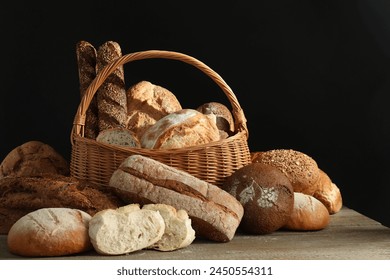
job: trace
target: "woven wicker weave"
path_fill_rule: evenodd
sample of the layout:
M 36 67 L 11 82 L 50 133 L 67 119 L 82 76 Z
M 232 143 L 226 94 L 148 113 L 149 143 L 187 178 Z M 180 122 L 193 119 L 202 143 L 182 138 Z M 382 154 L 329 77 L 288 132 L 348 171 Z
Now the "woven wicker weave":
M 155 50 L 151 50 L 127 54 L 107 65 L 96 77 L 87 89 L 80 103 L 74 119 L 71 135 L 72 150 L 70 166 L 71 175 L 76 178 L 88 181 L 98 186 L 107 186 L 111 176 L 125 158 L 131 155 L 136 154 L 147 156 L 171 166 L 186 171 L 194 176 L 213 184 L 220 186 L 227 176 L 231 175 L 234 171 L 250 163 L 251 159 L 247 141 L 248 137 L 248 131 L 243 111 L 236 97 L 231 89 L 219 75 L 202 62 L 190 56 L 178 52 Z M 220 87 L 227 97 L 232 107 L 232 112 L 235 122 L 235 134 L 227 139 L 202 145 L 177 149 L 148 149 L 111 145 L 103 143 L 84 137 L 84 129 L 87 109 L 95 93 L 108 76 L 118 67 L 132 61 L 148 59 L 158 58 L 178 60 L 196 67 L 208 76 Z

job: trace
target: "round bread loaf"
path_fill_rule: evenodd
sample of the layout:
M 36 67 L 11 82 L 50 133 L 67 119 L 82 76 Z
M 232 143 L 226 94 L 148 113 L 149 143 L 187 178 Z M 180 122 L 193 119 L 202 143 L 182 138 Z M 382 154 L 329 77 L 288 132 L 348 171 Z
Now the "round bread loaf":
M 290 217 L 286 223 L 283 228 L 291 230 L 303 231 L 318 230 L 325 228 L 329 224 L 330 216 L 326 207 L 318 200 L 312 196 L 301 193 L 295 192 L 294 195 L 294 208 L 292 213 Z
M 277 230 L 283 226 L 291 215 L 293 209 L 294 201 L 293 189 L 289 180 L 280 170 L 275 167 L 269 165 L 258 163 L 252 163 L 237 170 L 225 180 L 222 188 L 238 199 L 244 208 L 244 214 L 240 226 L 245 232 L 253 234 L 266 234 Z
M 252 155 L 252 162 L 264 163 L 276 167 L 287 176 L 291 183 L 295 192 L 299 192 L 311 195 L 315 192 L 316 188 L 315 184 L 319 178 L 320 171 L 315 160 L 309 156 L 301 152 L 290 149 L 276 149 L 263 152 L 257 152 Z
M 210 118 L 196 110 L 190 109 L 183 109 L 168 115 L 159 120 L 152 126 L 147 129 L 142 136 L 140 141 L 143 148 L 158 149 L 156 148 L 165 149 L 181 148 L 205 144 L 215 141 L 220 139 L 219 131 L 215 123 Z
M 216 124 L 219 130 L 225 131 L 228 135 L 232 135 L 235 129 L 234 126 L 234 120 L 232 115 L 230 111 L 224 104 L 217 102 L 208 102 L 198 107 L 197 110 L 202 113 L 206 115 L 212 114 L 216 116 Z
M 18 177 L 25 176 L 38 176 L 47 173 L 66 175 L 69 175 L 69 167 L 68 163 L 54 148 L 49 145 L 39 141 L 29 141 L 15 148 L 5 157 L 0 166 L 0 178 L 8 176 Z
M 329 212 L 329 214 L 334 214 L 340 211 L 343 205 L 341 192 L 337 185 L 333 183 L 327 173 L 320 169 L 320 177 L 316 183 L 316 189 L 313 196 L 325 205 Z
M 120 127 L 118 127 L 114 128 L 106 129 L 100 132 L 96 138 L 97 143 L 98 142 L 105 143 L 113 145 L 117 145 L 133 147 L 141 147 L 140 142 L 135 133 L 134 133 L 128 129 Z
M 159 85 L 155 85 L 148 81 L 141 81 L 130 87 L 127 91 L 127 110 L 128 114 L 127 123 L 127 127 L 136 134 L 138 138 L 141 138 L 146 129 L 153 125 L 158 120 L 171 113 L 178 111 L 182 109 L 181 104 L 173 93 L 167 89 Z
M 35 257 L 54 256 L 61 256 L 84 252 L 93 248 L 88 235 L 88 224 L 91 218 L 89 214 L 80 210 L 69 208 L 42 208 L 26 215 L 17 220 L 8 233 L 7 242 L 8 248 L 11 253 L 23 256 Z

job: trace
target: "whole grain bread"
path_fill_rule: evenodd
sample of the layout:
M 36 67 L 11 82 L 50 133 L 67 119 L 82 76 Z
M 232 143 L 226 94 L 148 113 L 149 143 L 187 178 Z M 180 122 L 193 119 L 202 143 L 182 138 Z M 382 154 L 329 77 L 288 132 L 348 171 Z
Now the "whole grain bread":
M 127 116 L 127 101 L 123 66 L 119 66 L 111 75 L 109 75 L 97 91 L 97 101 L 99 124 L 99 132 L 109 128 L 118 127 L 125 127 Z M 108 64 L 122 56 L 121 46 L 116 42 L 112 41 L 108 41 L 99 46 L 97 53 L 97 74 Z
M 89 86 L 96 76 L 96 64 L 97 52 L 94 46 L 90 43 L 83 40 L 76 43 L 76 53 L 78 68 L 80 95 L 81 98 L 83 98 L 86 90 Z M 85 126 L 85 137 L 92 139 L 95 139 L 99 131 L 98 117 L 97 100 L 96 95 L 94 95 L 91 101 L 86 113 Z
M 62 207 L 80 209 L 92 215 L 104 209 L 110 209 L 119 207 L 124 205 L 123 201 L 107 189 L 97 189 L 87 183 L 78 181 L 79 180 L 66 176 L 45 174 L 44 176 L 26 177 L 6 177 L 0 180 L 0 233 L 6 235 L 13 223 L 24 215 L 41 208 L 57 208 Z
M 25 176 L 36 176 L 48 173 L 53 174 L 69 175 L 69 165 L 66 159 L 51 146 L 40 141 L 28 141 L 10 151 L 0 164 L 0 179 L 7 176 L 12 176 L 16 177 Z

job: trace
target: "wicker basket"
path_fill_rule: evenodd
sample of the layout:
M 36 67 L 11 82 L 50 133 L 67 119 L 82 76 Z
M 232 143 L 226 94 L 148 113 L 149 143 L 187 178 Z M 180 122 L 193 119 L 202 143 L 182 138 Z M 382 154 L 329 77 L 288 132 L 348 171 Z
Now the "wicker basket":
M 227 176 L 231 175 L 234 171 L 250 163 L 251 159 L 247 141 L 248 133 L 244 113 L 231 89 L 220 76 L 206 65 L 193 57 L 180 53 L 171 51 L 149 50 L 124 55 L 106 66 L 96 77 L 87 89 L 82 99 L 75 116 L 71 136 L 72 149 L 70 166 L 71 176 L 89 182 L 98 186 L 107 186 L 111 176 L 125 158 L 131 155 L 138 154 L 149 157 L 187 172 L 201 179 L 218 186 L 222 184 Z M 196 67 L 212 79 L 224 92 L 232 105 L 232 112 L 235 123 L 235 134 L 227 139 L 202 145 L 177 149 L 148 149 L 111 145 L 103 143 L 84 137 L 84 129 L 87 109 L 95 93 L 108 76 L 118 67 L 132 61 L 148 59 L 158 58 L 178 60 Z

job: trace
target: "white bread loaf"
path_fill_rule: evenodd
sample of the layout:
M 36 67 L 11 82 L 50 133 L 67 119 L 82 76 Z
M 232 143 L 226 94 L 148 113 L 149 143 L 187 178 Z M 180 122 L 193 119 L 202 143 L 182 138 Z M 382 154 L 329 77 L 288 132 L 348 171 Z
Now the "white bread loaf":
M 330 219 L 330 215 L 326 207 L 318 200 L 312 196 L 301 193 L 295 192 L 294 195 L 294 208 L 292 213 L 289 219 L 283 227 L 283 228 L 291 230 L 301 231 L 320 230 L 326 227 L 329 223 Z
M 163 218 L 165 223 L 165 230 L 163 235 L 160 240 L 155 243 L 148 248 L 153 249 L 161 251 L 171 251 L 186 247 L 192 243 L 195 238 L 195 232 L 191 225 L 191 220 L 188 215 L 186 211 L 182 209 L 177 210 L 172 206 L 164 204 L 147 204 L 142 207 L 142 209 L 154 210 L 159 212 Z
M 169 114 L 178 111 L 182 109 L 181 104 L 173 93 L 167 89 L 161 86 L 155 85 L 148 81 L 142 81 L 135 84 L 128 89 L 126 93 L 127 95 L 127 108 L 128 114 L 126 126 L 137 135 L 140 139 L 144 131 L 160 119 Z
M 105 143 L 113 145 L 117 145 L 133 147 L 140 147 L 140 142 L 138 138 L 135 133 L 134 133 L 128 129 L 121 127 L 117 127 L 115 128 L 106 129 L 100 132 L 96 138 L 97 143 L 98 142 Z
M 208 143 L 220 140 L 220 134 L 215 122 L 210 118 L 196 110 L 190 109 L 183 109 L 173 113 L 172 113 L 160 119 L 145 131 L 140 140 L 143 148 L 155 149 L 159 148 L 164 149 L 180 148 L 199 145 Z
M 69 208 L 42 208 L 26 215 L 17 220 L 11 228 L 8 234 L 7 241 L 8 248 L 11 253 L 23 256 L 35 257 L 56 256 L 70 255 L 87 251 L 92 248 L 88 234 L 88 224 L 91 218 L 89 214 L 80 210 Z
M 156 211 L 140 209 L 139 205 L 122 206 L 118 209 L 109 209 L 101 211 L 92 217 L 89 224 L 89 236 L 93 246 L 98 253 L 105 255 L 120 255 L 140 250 L 150 246 L 162 238 L 165 228 L 165 222 L 161 215 Z
M 148 204 L 153 203 L 167 204 L 179 209 L 185 210 L 188 214 L 192 221 L 192 225 L 197 235 L 208 239 L 222 242 L 226 242 L 232 239 L 243 215 L 243 207 L 233 196 L 214 185 L 208 183 L 193 176 L 186 172 L 177 169 L 147 157 L 139 155 L 133 155 L 124 160 L 117 170 L 113 174 L 110 180 L 109 184 L 123 200 L 132 203 Z

